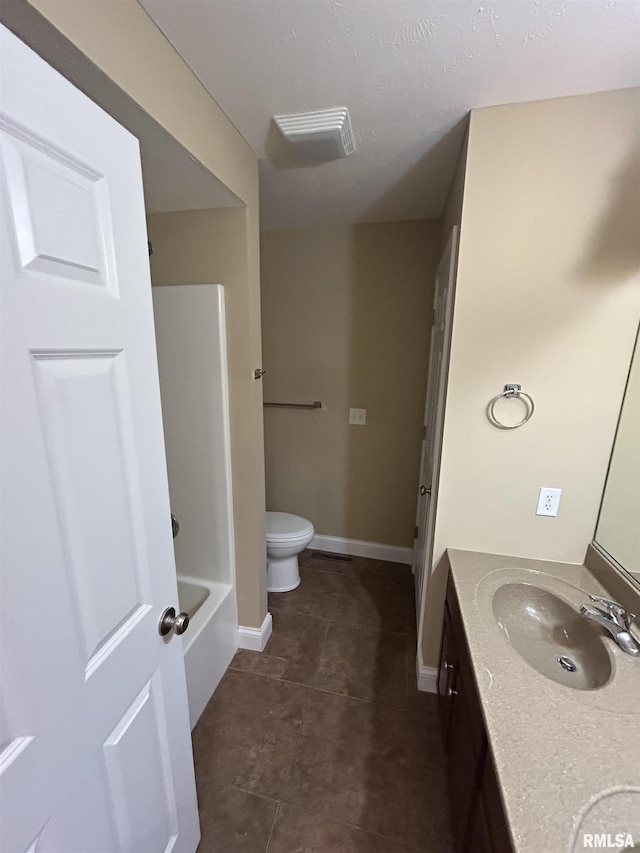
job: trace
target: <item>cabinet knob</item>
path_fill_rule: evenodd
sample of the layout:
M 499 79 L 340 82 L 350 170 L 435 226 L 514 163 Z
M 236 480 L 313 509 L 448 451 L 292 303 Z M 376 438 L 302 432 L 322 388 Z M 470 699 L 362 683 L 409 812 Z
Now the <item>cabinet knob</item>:
M 454 665 L 453 664 L 449 662 L 445 662 L 444 665 L 444 670 L 447 671 L 451 671 L 454 669 Z
M 452 698 L 458 695 L 458 690 L 454 687 L 452 686 L 448 688 L 447 694 L 449 698 Z

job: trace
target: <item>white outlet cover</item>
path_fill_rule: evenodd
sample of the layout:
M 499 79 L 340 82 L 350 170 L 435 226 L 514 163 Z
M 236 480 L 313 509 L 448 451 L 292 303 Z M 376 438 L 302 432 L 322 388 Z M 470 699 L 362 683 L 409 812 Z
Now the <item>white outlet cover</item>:
M 366 425 L 366 409 L 354 408 L 349 408 L 349 424 L 358 425 Z
M 548 487 L 541 487 L 539 493 L 538 502 L 536 512 L 537 515 L 554 517 L 558 515 L 559 504 L 562 490 L 558 488 Z

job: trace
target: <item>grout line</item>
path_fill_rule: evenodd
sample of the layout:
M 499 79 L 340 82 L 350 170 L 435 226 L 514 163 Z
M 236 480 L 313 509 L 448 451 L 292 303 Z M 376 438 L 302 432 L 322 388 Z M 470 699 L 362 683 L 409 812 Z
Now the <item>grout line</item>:
M 279 802 L 282 803 L 284 791 L 291 774 L 295 761 L 296 753 L 301 737 L 305 719 L 308 708 L 308 702 L 303 711 L 300 723 L 300 727 L 293 750 L 292 755 L 282 789 Z
M 250 791 L 243 788 L 237 785 L 233 784 L 228 784 L 224 786 L 244 794 L 262 799 L 268 802 L 275 803 L 279 803 L 280 801 L 274 798 L 254 791 Z
M 332 616 L 322 616 L 291 608 L 270 604 L 271 611 L 317 619 L 324 621 L 335 622 L 340 625 L 348 627 L 362 628 L 371 631 L 376 631 L 381 634 L 387 634 L 402 635 L 412 638 L 414 637 L 413 628 L 409 632 L 405 629 L 397 630 L 391 630 L 383 627 L 370 625 L 363 623 L 351 622 L 338 619 Z
M 380 702 L 333 691 L 328 689 L 267 674 L 255 672 L 250 670 L 245 670 L 230 666 L 229 669 L 248 675 L 264 678 L 281 683 L 289 684 L 293 686 L 300 687 L 310 691 L 315 691 L 319 693 L 331 695 L 348 700 L 391 710 L 421 719 L 428 719 L 432 714 L 424 714 Z M 436 694 L 432 694 L 435 700 Z
M 267 841 L 265 848 L 264 853 L 268 853 L 269 848 L 272 838 L 277 820 L 280 810 L 282 800 L 278 801 L 272 825 Z
M 323 622 L 335 621 L 333 617 L 327 616 L 317 615 L 313 613 L 307 613 L 303 611 L 289 609 L 289 606 L 281 607 L 283 606 L 276 603 L 275 607 L 272 602 L 269 607 L 269 609 L 273 614 L 273 612 L 287 616 L 286 615 L 304 616 L 308 619 L 312 619 Z
M 408 579 L 396 578 L 398 579 L 392 579 L 373 574 L 369 576 L 366 571 L 362 574 L 358 574 L 334 570 L 322 567 L 306 565 L 301 562 L 298 568 L 325 574 L 329 574 L 340 577 L 352 582 L 363 581 L 367 582 L 374 581 L 395 587 L 404 586 Z
M 345 822 L 318 812 L 292 804 L 284 802 L 288 807 L 308 815 L 321 818 L 322 819 L 363 833 L 378 838 L 390 841 L 395 844 L 405 848 L 408 851 L 416 851 L 416 853 L 426 853 L 425 848 L 415 846 L 408 842 L 400 840 L 391 836 L 382 835 L 365 828 L 357 824 Z
M 297 748 L 300 741 L 308 706 L 303 709 L 303 711 L 297 738 L 293 749 L 292 756 L 282 788 L 272 826 L 264 853 L 268 853 L 269 848 L 277 820 L 283 800 L 284 791 L 294 765 Z
M 327 618 L 327 624 L 326 629 L 324 635 L 322 639 L 321 651 L 320 658 L 321 658 L 323 652 L 327 641 L 328 636 L 332 623 L 338 624 L 335 619 Z M 321 662 L 319 658 L 318 664 Z
M 310 570 L 340 575 L 350 579 L 373 579 L 380 580 L 386 583 L 395 584 L 403 583 L 402 575 L 407 574 L 413 576 L 409 564 L 402 564 L 407 569 L 406 574 L 403 568 L 395 567 L 389 570 L 389 575 L 382 574 L 378 574 L 374 572 L 369 573 L 366 567 L 359 570 L 354 567 L 353 571 L 335 569 L 330 565 L 332 560 L 322 560 L 322 565 L 309 565 L 305 558 L 299 564 L 300 568 L 305 568 Z M 352 567 L 354 563 L 336 560 L 341 564 Z M 390 576 L 394 574 L 401 576 L 394 578 Z

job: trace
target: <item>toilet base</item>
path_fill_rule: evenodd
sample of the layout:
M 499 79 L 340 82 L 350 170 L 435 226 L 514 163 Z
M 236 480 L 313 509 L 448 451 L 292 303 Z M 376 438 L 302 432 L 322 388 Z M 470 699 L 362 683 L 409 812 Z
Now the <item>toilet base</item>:
M 293 556 L 274 560 L 267 558 L 267 592 L 286 592 L 291 591 L 299 586 L 300 580 L 298 559 L 297 555 Z

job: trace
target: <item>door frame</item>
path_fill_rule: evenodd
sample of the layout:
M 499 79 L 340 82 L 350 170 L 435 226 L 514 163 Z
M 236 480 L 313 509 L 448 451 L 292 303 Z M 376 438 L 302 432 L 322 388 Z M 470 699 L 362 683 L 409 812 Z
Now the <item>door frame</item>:
M 442 445 L 446 407 L 447 387 L 449 371 L 457 273 L 460 227 L 454 224 L 438 265 L 438 272 L 449 253 L 449 267 L 446 273 L 448 280 L 445 307 L 444 335 L 441 365 L 438 384 L 437 411 L 435 422 L 433 465 L 431 491 L 427 516 L 424 559 L 422 567 L 421 595 L 418 604 L 418 634 L 417 665 L 419 686 L 424 683 L 422 688 L 435 692 L 435 671 L 429 674 L 429 685 L 421 676 L 423 669 L 421 647 L 425 609 L 432 569 L 435 527 L 439 489 Z

